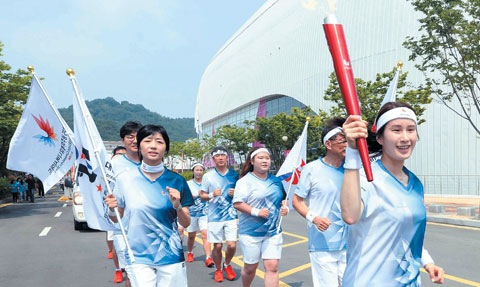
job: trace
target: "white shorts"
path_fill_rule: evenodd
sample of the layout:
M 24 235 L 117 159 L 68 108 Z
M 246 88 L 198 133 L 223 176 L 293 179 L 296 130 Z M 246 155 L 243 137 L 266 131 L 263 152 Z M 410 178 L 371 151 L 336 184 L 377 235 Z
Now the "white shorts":
M 237 234 L 238 226 L 236 218 L 235 220 L 232 220 L 220 222 L 208 222 L 207 229 L 207 241 L 211 243 L 222 243 L 224 240 L 229 241 L 237 241 Z
M 243 262 L 247 264 L 254 264 L 258 263 L 260 259 L 281 259 L 281 254 L 283 241 L 283 237 L 281 233 L 280 233 L 271 237 L 267 236 L 259 237 L 255 237 L 247 235 L 239 235 L 239 242 L 241 246 L 243 254 Z
M 313 283 L 315 287 L 326 286 L 342 286 L 342 280 L 343 276 L 346 266 L 346 250 L 342 250 L 338 251 L 329 251 L 309 252 L 310 255 Z
M 118 260 L 120 269 L 121 268 L 124 269 L 126 265 L 125 252 L 126 254 L 126 244 L 122 234 L 115 234 L 113 238 L 113 241 Z
M 186 267 L 185 266 L 185 262 L 171 264 L 158 266 L 154 266 L 142 264 L 137 264 L 127 265 L 127 271 L 132 287 L 188 287 Z
M 114 233 L 113 231 L 107 231 L 107 240 L 109 241 L 113 241 Z
M 202 230 L 207 230 L 207 225 L 208 223 L 207 216 L 203 216 L 199 217 L 191 217 L 191 221 L 189 226 L 186 229 L 186 231 L 190 233 L 194 232 L 198 232 Z

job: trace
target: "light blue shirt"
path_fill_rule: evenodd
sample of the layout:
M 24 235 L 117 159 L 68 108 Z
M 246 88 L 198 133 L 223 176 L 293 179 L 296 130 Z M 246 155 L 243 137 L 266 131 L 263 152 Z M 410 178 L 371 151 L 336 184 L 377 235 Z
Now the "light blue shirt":
M 188 184 L 194 200 L 194 205 L 190 206 L 189 210 L 190 212 L 190 216 L 193 217 L 199 217 L 206 216 L 207 214 L 207 203 L 206 201 L 202 201 L 199 195 L 200 187 L 201 189 L 201 184 L 197 183 L 194 179 L 192 179 L 187 182 Z
M 148 180 L 138 167 L 136 172 L 127 173 L 119 177 L 116 182 L 114 194 L 118 201 L 118 206 L 125 208 L 125 212 L 129 212 L 128 227 L 128 233 L 127 237 L 136 260 L 136 264 L 157 265 L 163 265 L 176 263 L 184 261 L 183 249 L 176 221 L 177 217 L 177 213 L 169 199 L 169 197 L 166 187 L 171 187 L 176 189 L 180 192 L 181 202 L 182 206 L 187 207 L 193 205 L 193 200 L 186 180 L 178 174 L 166 169 L 161 176 L 154 181 Z
M 374 182 L 367 182 L 363 170 L 360 171 L 361 178 L 361 196 L 365 207 L 360 219 L 357 223 L 350 226 L 347 251 L 347 265 L 343 279 L 343 287 L 359 286 L 363 287 L 408 286 L 421 286 L 420 265 L 426 222 L 426 209 L 423 202 L 423 185 L 414 174 L 404 167 L 405 173 L 409 175 L 408 186 L 405 186 L 394 177 L 383 165 L 380 160 L 372 163 Z
M 253 208 L 269 210 L 269 216 L 266 218 L 259 217 L 244 213 L 240 213 L 239 220 L 239 234 L 249 235 L 254 237 L 273 236 L 277 234 L 278 224 L 278 220 L 280 212 L 281 202 L 286 196 L 281 179 L 271 174 L 264 180 L 256 177 L 253 173 L 249 172 L 237 182 L 233 199 L 233 203 L 244 202 Z
M 209 194 L 213 194 L 214 190 L 218 188 L 222 190 L 222 194 L 209 200 L 208 203 L 208 222 L 222 222 L 237 219 L 237 212 L 234 208 L 232 202 L 232 197 L 228 193 L 228 189 L 235 188 L 235 185 L 238 179 L 238 173 L 230 169 L 225 175 L 221 175 L 215 168 L 207 173 L 203 176 L 201 190 L 206 192 Z
M 319 230 L 315 225 L 309 222 L 307 224 L 309 243 L 309 252 L 324 251 L 336 251 L 346 249 L 348 234 L 348 226 L 343 220 L 341 215 L 340 198 L 340 194 L 344 172 L 343 164 L 338 168 L 328 165 L 321 158 L 304 166 L 300 179 L 295 192 L 296 195 L 308 200 L 309 210 L 317 216 L 329 218 L 332 224 L 323 232 Z
M 124 154 L 123 155 L 117 156 L 112 159 L 112 164 L 114 175 L 116 179 L 123 174 L 128 172 L 132 173 L 136 173 L 138 168 L 141 163 L 137 163 L 131 160 Z M 128 232 L 128 220 L 129 214 L 125 212 L 121 220 L 125 228 L 125 232 Z M 114 234 L 121 234 L 120 226 L 117 222 L 113 225 L 118 229 L 114 230 Z M 112 189 L 114 189 L 114 183 L 110 182 Z
M 9 187 L 12 188 L 11 191 L 13 193 L 18 193 L 18 187 L 17 183 L 12 183 L 14 184 L 9 184 Z

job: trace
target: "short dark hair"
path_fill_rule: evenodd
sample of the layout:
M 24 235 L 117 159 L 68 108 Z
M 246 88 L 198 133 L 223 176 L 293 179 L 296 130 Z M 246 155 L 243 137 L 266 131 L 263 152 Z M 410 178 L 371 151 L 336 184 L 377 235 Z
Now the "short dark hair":
M 140 161 L 142 157 L 140 150 L 140 144 L 143 139 L 147 137 L 156 133 L 160 133 L 162 136 L 165 142 L 166 146 L 166 153 L 168 154 L 169 151 L 170 141 L 168 134 L 164 127 L 160 125 L 155 125 L 149 124 L 140 128 L 137 133 L 137 145 Z
M 322 132 L 322 137 L 321 139 L 323 143 L 324 139 L 328 132 L 338 127 L 342 127 L 346 120 L 345 118 L 341 117 L 336 117 L 332 118 L 326 122 L 326 125 Z M 329 140 L 331 139 L 326 139 Z M 336 138 L 336 135 L 335 136 Z
M 117 146 L 117 148 L 116 146 L 114 150 L 113 148 L 112 154 L 115 155 L 116 155 L 118 151 L 122 150 L 126 150 L 127 149 L 123 146 Z
M 138 132 L 142 126 L 142 124 L 138 122 L 132 121 L 127 121 L 120 129 L 120 138 L 123 139 L 124 139 L 125 136 L 129 135 L 134 132 Z

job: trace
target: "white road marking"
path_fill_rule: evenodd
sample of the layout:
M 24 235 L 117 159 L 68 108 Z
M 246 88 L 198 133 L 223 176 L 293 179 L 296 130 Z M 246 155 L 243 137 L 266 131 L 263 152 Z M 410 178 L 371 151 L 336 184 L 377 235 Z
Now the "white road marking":
M 60 217 L 62 213 L 63 212 L 57 212 L 54 217 Z
M 51 229 L 53 227 L 45 227 L 39 235 L 39 237 L 41 237 L 46 236 Z
M 63 203 L 63 207 L 67 207 L 67 206 L 66 202 L 64 205 Z

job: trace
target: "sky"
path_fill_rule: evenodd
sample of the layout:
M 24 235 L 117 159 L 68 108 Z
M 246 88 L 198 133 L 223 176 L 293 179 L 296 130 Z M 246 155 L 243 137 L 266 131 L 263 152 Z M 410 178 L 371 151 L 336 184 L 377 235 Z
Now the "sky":
M 0 40 L 4 45 L 1 59 L 10 65 L 14 71 L 33 65 L 38 76 L 45 78 L 42 82 L 57 108 L 72 105 L 73 89 L 65 70 L 70 67 L 75 70 L 77 80 L 86 100 L 109 97 L 135 104 L 141 104 L 150 110 L 169 117 L 194 117 L 195 103 L 201 77 L 209 62 L 222 46 L 265 2 L 260 0 L 227 1 L 215 0 L 185 0 L 181 1 L 149 0 L 134 1 L 118 0 L 22 0 L 6 1 L 1 3 Z

